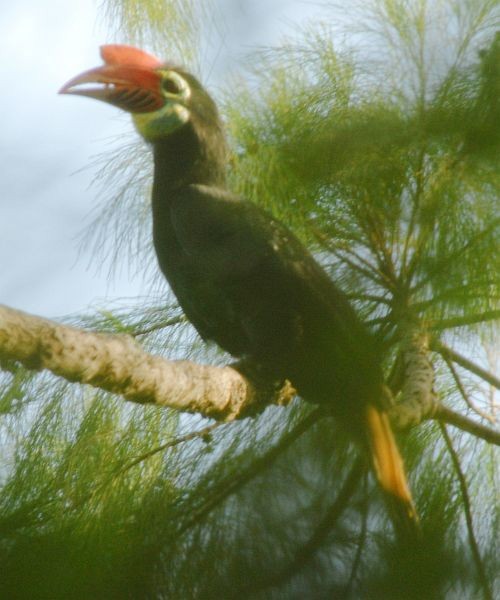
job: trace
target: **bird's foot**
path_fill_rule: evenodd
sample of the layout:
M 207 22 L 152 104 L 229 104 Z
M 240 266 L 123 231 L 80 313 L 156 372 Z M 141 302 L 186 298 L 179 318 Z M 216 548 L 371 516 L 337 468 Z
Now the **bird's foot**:
M 251 412 L 255 414 L 262 411 L 265 406 L 272 404 L 277 404 L 283 406 L 287 406 L 296 395 L 296 391 L 288 380 L 280 378 L 258 363 L 250 359 L 241 359 L 236 362 L 229 365 L 250 381 L 256 392 L 256 401 L 251 405 L 256 409 Z

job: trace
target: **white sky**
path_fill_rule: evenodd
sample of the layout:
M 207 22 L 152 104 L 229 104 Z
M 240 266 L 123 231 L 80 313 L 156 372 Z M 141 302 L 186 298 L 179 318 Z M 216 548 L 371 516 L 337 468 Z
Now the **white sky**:
M 112 136 L 131 129 L 128 117 L 105 104 L 85 99 L 57 95 L 57 91 L 66 80 L 83 70 L 99 64 L 98 45 L 113 41 L 98 24 L 97 2 L 90 0 L 71 2 L 64 0 L 24 0 L 18 3 L 2 3 L 0 18 L 1 89 L 0 100 L 0 152 L 1 162 L 0 195 L 0 303 L 49 317 L 81 311 L 97 298 L 112 298 L 141 295 L 140 282 L 125 278 L 107 282 L 105 275 L 87 267 L 93 256 L 78 256 L 78 238 L 94 204 L 97 188 L 88 188 L 94 174 L 87 167 L 94 155 L 99 154 Z M 233 0 L 231 19 L 236 19 L 226 46 L 231 53 L 246 53 L 252 45 L 269 44 L 277 40 L 290 21 L 297 23 L 316 9 L 316 3 L 297 0 Z

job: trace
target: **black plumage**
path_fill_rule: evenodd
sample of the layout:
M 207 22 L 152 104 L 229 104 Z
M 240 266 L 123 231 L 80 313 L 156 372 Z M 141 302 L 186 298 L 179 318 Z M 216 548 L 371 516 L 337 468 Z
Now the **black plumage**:
M 161 174 L 155 177 L 153 196 L 154 243 L 160 266 L 188 318 L 205 340 L 212 340 L 232 355 L 253 360 L 266 369 L 271 376 L 289 378 L 306 399 L 330 403 L 333 411 L 346 404 L 347 414 L 354 420 L 358 405 L 377 397 L 376 386 L 382 384 L 381 371 L 372 340 L 359 321 L 345 296 L 332 282 L 323 270 L 291 232 L 265 212 L 220 188 L 198 184 L 187 184 L 177 188 L 164 187 L 166 183 Z
M 227 150 L 221 123 L 215 103 L 196 78 L 183 70 L 166 65 L 137 49 L 121 46 L 105 46 L 102 50 L 105 66 L 85 72 L 68 83 L 62 91 L 96 97 L 132 112 L 137 128 L 153 146 L 154 178 L 152 199 L 154 244 L 160 267 L 188 318 L 205 340 L 214 342 L 234 356 L 251 362 L 270 379 L 289 379 L 305 400 L 323 404 L 370 453 L 375 472 L 384 490 L 396 503 L 404 517 L 415 523 L 416 518 L 401 459 L 382 405 L 384 389 L 380 355 L 372 336 L 360 321 L 345 295 L 332 281 L 311 254 L 285 226 L 254 204 L 239 198 L 226 189 Z M 93 81 L 105 84 L 105 88 L 79 91 L 75 86 Z M 144 105 L 155 107 L 149 113 Z

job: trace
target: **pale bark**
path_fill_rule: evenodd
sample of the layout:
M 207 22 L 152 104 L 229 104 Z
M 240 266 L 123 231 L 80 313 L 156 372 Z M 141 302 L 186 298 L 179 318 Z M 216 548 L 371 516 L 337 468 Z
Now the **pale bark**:
M 244 416 L 258 409 L 263 404 L 277 403 L 284 404 L 293 396 L 293 390 L 287 387 L 272 394 L 267 390 L 261 391 L 235 369 L 228 366 L 220 367 L 201 365 L 186 361 L 172 361 L 146 353 L 132 337 L 123 334 L 115 335 L 86 331 L 51 321 L 0 305 L 0 361 L 10 360 L 19 362 L 30 369 L 38 370 L 47 369 L 69 381 L 87 384 L 121 395 L 128 400 L 141 403 L 152 403 L 169 407 L 177 410 L 200 414 L 220 420 L 230 420 Z
M 9 367 L 9 362 L 18 362 L 33 370 L 47 369 L 69 381 L 86 384 L 119 394 L 128 400 L 140 403 L 151 403 L 181 411 L 195 413 L 222 421 L 229 421 L 260 412 L 270 404 L 286 405 L 293 397 L 295 392 L 289 383 L 278 389 L 268 382 L 250 380 L 231 366 L 218 367 L 203 365 L 184 360 L 174 361 L 146 353 L 131 336 L 120 334 L 116 335 L 87 331 L 35 316 L 0 305 L 0 366 Z M 495 444 L 500 444 L 500 433 L 439 405 L 433 386 L 434 376 L 426 335 L 413 330 L 406 340 L 403 353 L 405 364 L 404 382 L 400 401 L 389 409 L 390 420 L 396 429 L 403 429 L 420 424 L 424 419 L 437 418 Z M 390 391 L 387 400 L 390 404 Z
M 397 430 L 404 430 L 419 425 L 423 420 L 435 419 L 453 426 L 495 445 L 500 445 L 500 433 L 497 429 L 488 427 L 443 405 L 440 401 L 434 388 L 435 376 L 434 369 L 430 356 L 430 349 L 443 348 L 438 342 L 432 342 L 427 332 L 415 324 L 408 324 L 404 332 L 402 343 L 401 354 L 403 365 L 402 388 L 396 404 L 389 391 L 387 391 L 386 405 L 390 406 L 388 412 L 392 426 Z M 455 358 L 459 357 L 463 363 L 466 359 L 446 347 L 446 352 Z
M 434 387 L 434 369 L 430 359 L 429 340 L 428 334 L 417 327 L 408 326 L 403 339 L 402 350 L 402 356 L 404 367 L 404 375 L 400 401 L 389 411 L 391 421 L 397 429 L 405 429 L 419 424 L 424 420 L 433 416 L 438 406 L 438 399 Z

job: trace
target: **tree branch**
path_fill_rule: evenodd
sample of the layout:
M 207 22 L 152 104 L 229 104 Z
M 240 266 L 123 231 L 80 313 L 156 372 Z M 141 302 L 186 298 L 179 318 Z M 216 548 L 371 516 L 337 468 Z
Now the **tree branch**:
M 391 421 L 397 429 L 403 429 L 420 424 L 424 419 L 433 415 L 438 404 L 437 398 L 434 388 L 434 369 L 429 357 L 429 345 L 428 334 L 412 324 L 408 324 L 404 329 L 401 356 L 404 372 L 400 401 L 390 409 L 389 414 Z
M 208 493 L 205 500 L 199 508 L 190 511 L 187 520 L 181 523 L 177 532 L 178 537 L 199 523 L 213 510 L 229 497 L 234 494 L 255 477 L 272 465 L 277 458 L 321 418 L 322 412 L 320 408 L 316 408 L 305 417 L 293 428 L 284 434 L 275 446 L 271 447 L 268 451 L 254 459 L 246 469 L 231 473 L 222 484 L 218 482 L 213 493 Z M 206 495 L 206 486 L 203 491 Z
M 352 563 L 351 572 L 342 597 L 345 598 L 353 597 L 353 589 L 356 578 L 361 562 L 362 554 L 366 544 L 368 525 L 368 506 L 366 500 L 363 503 L 361 517 L 361 527 L 357 543 L 356 552 Z
M 495 444 L 500 446 L 500 431 L 494 429 L 490 427 L 481 424 L 445 406 L 440 404 L 436 408 L 434 415 L 429 418 L 433 418 L 451 425 L 484 440 L 489 443 Z
M 440 429 L 447 448 L 449 453 L 459 482 L 463 504 L 469 540 L 471 551 L 478 575 L 479 580 L 483 589 L 483 596 L 485 600 L 493 600 L 493 596 L 490 590 L 489 585 L 488 578 L 485 572 L 483 563 L 475 536 L 470 499 L 469 497 L 466 479 L 461 467 L 459 457 L 453 446 L 451 439 L 448 434 L 446 427 L 443 423 L 440 423 Z
M 429 357 L 429 343 L 428 336 L 417 328 L 410 326 L 403 337 L 403 346 L 401 355 L 402 383 L 401 399 L 389 409 L 388 414 L 395 429 L 406 429 L 419 424 L 425 419 L 436 419 L 443 423 L 447 423 L 465 431 L 495 445 L 500 445 L 500 431 L 483 425 L 471 419 L 444 406 L 440 403 L 434 390 L 434 369 Z M 463 366 L 468 365 L 470 370 L 483 370 L 452 350 L 443 346 L 439 342 L 433 341 L 433 348 L 438 349 L 449 366 L 453 369 L 452 360 Z M 467 395 L 458 378 L 456 383 L 467 402 Z M 483 375 L 494 377 L 485 371 Z M 388 389 L 388 396 L 392 395 Z
M 132 332 L 131 334 L 134 338 L 138 336 L 146 335 L 155 331 L 178 324 L 187 323 L 187 319 L 184 314 L 179 316 L 174 317 L 162 322 L 156 324 L 150 327 L 147 327 L 143 329 L 138 329 Z
M 225 421 L 244 417 L 272 403 L 285 404 L 294 396 L 290 385 L 279 390 L 257 387 L 234 368 L 199 365 L 188 361 L 171 361 L 146 353 L 131 336 L 106 334 L 86 331 L 34 316 L 0 305 L 0 361 L 16 361 L 33 370 L 47 369 L 69 381 L 88 384 L 123 396 L 128 400 L 140 403 L 152 403 Z
M 33 370 L 47 369 L 69 381 L 87 384 L 121 395 L 128 400 L 140 403 L 152 403 L 177 410 L 199 414 L 221 421 L 229 421 L 257 413 L 270 404 L 287 404 L 295 394 L 293 388 L 288 384 L 279 389 L 259 381 L 250 374 L 246 377 L 234 368 L 201 365 L 187 361 L 172 361 L 146 353 L 131 336 L 108 334 L 86 331 L 38 317 L 0 305 L 0 364 L 16 361 Z M 500 445 L 500 432 L 484 426 L 437 403 L 432 386 L 433 376 L 432 365 L 428 362 L 425 338 L 411 336 L 405 351 L 405 383 L 403 387 L 402 401 L 391 408 L 389 414 L 396 429 L 403 429 L 429 418 L 437 418 L 496 445 Z M 457 364 L 456 353 L 447 349 Z
M 443 358 L 446 363 L 449 370 L 462 397 L 469 408 L 481 417 L 495 424 L 496 420 L 494 416 L 482 410 L 473 403 L 468 394 L 461 380 L 459 375 L 452 362 L 447 356 L 443 356 Z
M 71 505 L 72 510 L 77 509 L 101 492 L 116 479 L 137 465 L 147 460 L 156 454 L 164 451 L 192 440 L 198 438 L 204 439 L 209 438 L 211 433 L 218 427 L 223 426 L 222 422 L 215 422 L 199 430 L 195 430 L 170 440 L 148 451 L 143 453 L 125 464 L 119 466 L 112 471 L 97 485 L 94 483 L 86 494 Z
M 264 590 L 278 587 L 304 569 L 325 542 L 346 508 L 358 485 L 359 481 L 366 470 L 364 458 L 359 455 L 354 462 L 335 500 L 308 539 L 297 551 L 293 560 L 280 571 L 254 586 L 245 588 L 242 592 L 248 596 Z
M 444 360 L 449 359 L 467 370 L 471 372 L 490 384 L 497 389 L 500 389 L 500 380 L 491 373 L 481 367 L 442 343 L 438 340 L 431 340 L 431 348 L 443 356 Z
M 466 326 L 478 323 L 484 323 L 489 321 L 498 320 L 500 317 L 500 310 L 493 310 L 482 313 L 446 319 L 431 321 L 428 325 L 429 329 L 434 330 L 441 330 Z

